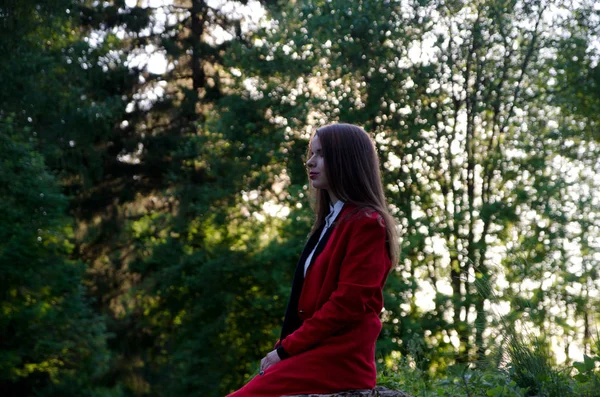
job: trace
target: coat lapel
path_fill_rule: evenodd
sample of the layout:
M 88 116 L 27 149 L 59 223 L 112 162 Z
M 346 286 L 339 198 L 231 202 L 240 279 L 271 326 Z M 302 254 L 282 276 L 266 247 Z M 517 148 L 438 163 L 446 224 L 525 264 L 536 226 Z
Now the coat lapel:
M 304 266 L 308 257 L 317 243 L 324 226 L 324 225 L 319 228 L 311 235 L 304 248 L 296 267 L 296 269 L 293 281 L 291 294 L 288 303 L 281 333 L 280 340 L 282 340 L 288 335 L 295 331 L 302 324 L 302 320 L 298 317 L 298 304 L 304 280 Z M 316 255 L 316 251 L 311 261 L 312 262 Z
M 301 256 L 298 262 L 295 273 L 290 298 L 288 302 L 281 333 L 280 340 L 282 340 L 287 336 L 292 333 L 302 325 L 302 321 L 299 317 L 298 312 L 298 305 L 304 281 L 304 271 L 305 263 L 313 248 L 317 245 L 313 256 L 309 265 L 309 268 L 324 249 L 335 227 L 335 225 L 347 211 L 355 207 L 344 203 L 344 206 L 338 215 L 334 223 L 326 232 L 321 241 L 318 241 L 325 224 L 318 228 L 310 237 L 304 248 Z
M 320 254 L 324 249 L 331 235 L 334 228 L 333 224 L 325 233 L 322 239 L 319 241 L 314 254 L 311 259 L 309 266 L 307 270 L 308 271 L 313 264 L 315 260 Z

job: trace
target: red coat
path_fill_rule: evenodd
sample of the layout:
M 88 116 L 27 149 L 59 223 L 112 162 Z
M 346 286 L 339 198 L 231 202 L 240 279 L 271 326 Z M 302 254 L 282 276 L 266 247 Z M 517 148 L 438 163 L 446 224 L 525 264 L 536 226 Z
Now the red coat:
M 279 343 L 291 357 L 272 366 L 229 397 L 277 397 L 285 395 L 318 393 L 323 394 L 355 389 L 373 389 L 376 383 L 375 344 L 381 329 L 379 315 L 383 307 L 382 289 L 391 266 L 386 244 L 386 230 L 378 213 L 345 204 L 322 250 L 308 268 L 297 303 L 297 314 L 300 320 L 299 326 Z M 301 259 L 299 266 L 304 266 Z

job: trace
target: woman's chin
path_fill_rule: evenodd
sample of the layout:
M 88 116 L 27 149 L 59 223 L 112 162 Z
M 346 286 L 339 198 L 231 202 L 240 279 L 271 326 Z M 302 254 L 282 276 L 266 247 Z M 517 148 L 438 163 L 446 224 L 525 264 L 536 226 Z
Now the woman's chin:
M 312 181 L 314 182 L 311 182 L 312 187 L 316 189 L 321 189 L 323 188 L 322 184 Z

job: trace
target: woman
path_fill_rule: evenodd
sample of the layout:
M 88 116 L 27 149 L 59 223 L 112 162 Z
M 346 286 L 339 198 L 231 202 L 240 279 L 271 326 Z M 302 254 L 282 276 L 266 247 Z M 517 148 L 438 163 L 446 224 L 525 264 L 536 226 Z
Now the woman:
M 334 393 L 349 390 L 374 388 L 376 382 L 375 343 L 381 329 L 379 315 L 383 307 L 382 289 L 392 265 L 397 259 L 395 224 L 387 209 L 382 186 L 377 155 L 372 141 L 362 128 L 347 124 L 333 124 L 317 130 L 310 143 L 307 165 L 312 186 L 316 195 L 316 219 L 312 232 L 298 263 L 280 338 L 275 347 L 261 362 L 261 372 L 241 389 L 228 397 L 278 397 L 284 395 L 319 393 Z

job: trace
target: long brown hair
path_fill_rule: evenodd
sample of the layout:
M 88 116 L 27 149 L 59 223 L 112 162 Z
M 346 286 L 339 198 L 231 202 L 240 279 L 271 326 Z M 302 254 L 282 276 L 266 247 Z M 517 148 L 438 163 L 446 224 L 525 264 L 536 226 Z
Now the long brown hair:
M 353 204 L 360 208 L 368 208 L 378 212 L 383 219 L 387 233 L 388 251 L 393 264 L 397 263 L 399 252 L 395 220 L 389 212 L 382 185 L 378 156 L 373 142 L 367 133 L 360 127 L 354 125 L 341 123 L 330 125 L 317 129 L 313 136 L 318 135 L 325 164 L 325 174 L 332 194 L 345 203 Z M 329 212 L 329 206 L 332 202 L 326 189 L 314 189 L 315 193 L 315 206 L 316 218 L 313 228 L 313 232 L 322 224 Z M 311 144 L 307 152 L 311 153 Z

